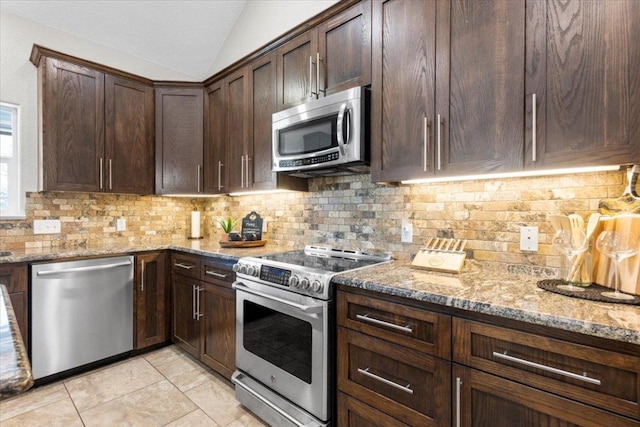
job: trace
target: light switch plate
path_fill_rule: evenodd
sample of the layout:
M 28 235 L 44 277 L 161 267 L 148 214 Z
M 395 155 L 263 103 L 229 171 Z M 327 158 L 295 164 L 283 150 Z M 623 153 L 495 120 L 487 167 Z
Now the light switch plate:
M 53 219 L 51 220 L 34 220 L 33 225 L 33 230 L 34 234 L 57 234 L 61 232 L 61 223 L 59 219 Z
M 116 231 L 126 231 L 126 222 L 124 218 L 118 218 L 116 221 Z
M 536 226 L 534 227 L 520 227 L 520 249 L 523 251 L 527 251 L 538 252 L 538 227 Z
M 407 218 L 403 218 L 402 222 L 401 231 L 401 242 L 406 243 L 412 243 L 413 237 L 413 230 L 411 221 Z

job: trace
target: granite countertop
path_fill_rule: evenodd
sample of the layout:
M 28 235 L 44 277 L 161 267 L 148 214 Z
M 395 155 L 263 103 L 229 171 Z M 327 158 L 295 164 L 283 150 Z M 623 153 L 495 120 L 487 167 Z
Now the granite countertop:
M 502 271 L 496 271 L 468 262 L 461 274 L 438 273 L 412 268 L 410 263 L 393 262 L 338 275 L 332 280 L 340 284 L 426 302 L 517 320 L 614 340 L 640 345 L 640 307 L 622 304 L 596 302 L 555 294 L 536 287 L 539 277 Z
M 9 297 L 6 286 L 0 284 L 0 399 L 9 397 L 27 390 L 33 385 L 33 381 L 30 364 L 22 338 Z

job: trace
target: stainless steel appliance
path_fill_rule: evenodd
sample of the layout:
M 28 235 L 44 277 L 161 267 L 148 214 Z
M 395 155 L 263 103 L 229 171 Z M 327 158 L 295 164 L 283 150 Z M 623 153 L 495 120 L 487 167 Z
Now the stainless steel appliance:
M 390 255 L 372 254 L 307 245 L 306 249 L 258 257 L 242 257 L 234 267 L 237 279 L 233 286 L 236 290 L 236 314 L 237 318 L 236 345 L 236 371 L 232 378 L 236 386 L 236 397 L 244 405 L 273 426 L 331 426 L 334 403 L 334 326 L 333 322 L 334 292 L 331 279 L 335 274 L 389 261 Z
M 297 177 L 334 176 L 369 172 L 368 115 L 368 92 L 366 88 L 357 87 L 275 113 L 272 117 L 273 172 L 286 172 Z
M 31 266 L 31 365 L 34 379 L 38 379 L 130 351 L 133 347 L 133 256 L 124 256 L 67 262 L 35 264 Z

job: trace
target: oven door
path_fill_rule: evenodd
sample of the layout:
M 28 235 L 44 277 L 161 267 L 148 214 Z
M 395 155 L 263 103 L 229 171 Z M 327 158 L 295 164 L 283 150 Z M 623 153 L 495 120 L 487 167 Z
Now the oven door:
M 330 328 L 329 324 L 332 301 L 323 301 L 246 280 L 234 282 L 236 292 L 237 327 L 236 340 L 236 368 L 305 410 L 322 421 L 328 420 L 331 413 L 331 361 L 329 357 Z

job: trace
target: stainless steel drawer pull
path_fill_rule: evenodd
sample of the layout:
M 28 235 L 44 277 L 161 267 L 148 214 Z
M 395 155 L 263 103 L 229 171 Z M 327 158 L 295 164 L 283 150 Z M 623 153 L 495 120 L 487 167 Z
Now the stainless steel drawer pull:
M 369 372 L 369 366 L 365 369 L 358 368 L 359 373 L 381 382 L 410 394 L 415 392 L 409 387 L 411 384 L 404 386 L 392 381 L 377 375 Z
M 461 395 L 461 388 L 462 382 L 461 378 L 457 377 L 456 380 L 456 418 L 455 423 L 456 421 L 456 427 L 460 427 L 461 425 L 461 401 L 460 403 Z
M 377 325 L 384 326 L 405 332 L 409 333 L 413 333 L 412 329 L 409 325 L 405 326 L 398 325 L 377 319 L 371 317 L 370 318 L 368 314 L 364 315 L 359 314 L 355 317 L 361 320 L 372 323 Z
M 180 263 L 175 263 L 174 266 L 189 270 L 193 268 L 195 266 L 191 265 L 188 265 Z
M 586 373 L 582 375 L 567 371 L 551 367 L 534 362 L 519 358 L 508 355 L 506 350 L 504 353 L 493 352 L 493 356 L 502 359 L 521 364 L 553 373 L 561 375 L 574 379 L 597 385 L 601 385 L 601 381 L 587 376 Z
M 221 278 L 226 278 L 227 276 L 228 275 L 218 273 L 211 271 L 207 271 L 209 270 L 205 271 L 205 274 L 211 276 Z

